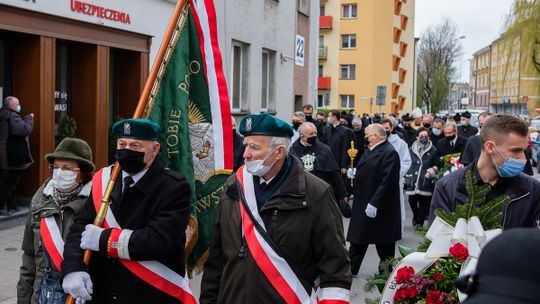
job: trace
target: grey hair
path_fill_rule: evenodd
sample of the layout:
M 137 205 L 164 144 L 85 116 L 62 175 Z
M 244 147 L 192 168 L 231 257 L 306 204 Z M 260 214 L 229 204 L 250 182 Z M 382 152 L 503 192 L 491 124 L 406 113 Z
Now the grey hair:
M 431 123 L 432 123 L 434 119 L 432 115 L 430 114 L 424 114 L 423 118 L 426 117 L 428 117 L 429 118 Z
M 395 128 L 398 126 L 398 122 L 396 118 L 392 116 L 389 115 L 384 118 L 387 118 L 389 120 L 390 120 L 392 127 Z
M 273 148 L 275 148 L 280 145 L 283 145 L 285 148 L 286 153 L 288 153 L 291 146 L 291 138 L 287 137 L 278 137 L 275 136 L 271 137 L 270 147 Z
M 381 124 L 375 123 L 374 124 L 370 124 L 367 128 L 370 130 L 373 130 L 373 134 L 377 135 L 377 136 L 386 138 L 386 131 L 382 126 Z
M 306 123 L 303 123 L 299 126 L 298 131 L 300 134 L 304 135 L 304 134 L 309 127 L 316 129 L 316 127 L 313 123 L 309 122 L 304 122 Z
M 295 112 L 294 111 L 294 116 L 298 117 L 299 118 L 304 122 L 305 122 L 305 114 L 303 112 L 299 111 Z
M 4 106 L 2 107 L 10 107 L 14 102 L 15 104 L 16 98 L 12 96 L 10 96 L 6 97 L 3 101 L 2 105 Z
M 352 125 L 361 125 L 362 127 L 362 123 L 363 124 L 361 119 L 358 117 L 356 115 L 352 121 Z
M 448 127 L 446 126 L 451 126 L 455 132 L 456 130 L 457 132 L 457 127 L 456 123 L 452 122 L 447 122 L 446 124 L 445 122 L 444 128 Z

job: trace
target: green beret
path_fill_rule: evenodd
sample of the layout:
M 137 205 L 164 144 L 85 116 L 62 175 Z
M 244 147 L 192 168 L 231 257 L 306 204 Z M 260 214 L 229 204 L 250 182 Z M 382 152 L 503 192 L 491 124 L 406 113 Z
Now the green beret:
M 75 138 L 66 137 L 59 143 L 54 152 L 46 155 L 45 158 L 49 164 L 53 164 L 56 159 L 75 160 L 74 161 L 78 162 L 81 167 L 85 168 L 89 171 L 93 172 L 95 170 L 95 166 L 92 161 L 92 151 L 90 147 L 87 142 L 81 139 Z
M 266 113 L 260 114 L 251 114 L 246 116 L 241 120 L 239 130 L 240 134 L 245 136 L 258 135 L 270 136 L 279 137 L 289 137 L 289 138 L 293 136 L 293 130 L 291 126 L 286 122 L 271 115 Z
M 131 118 L 118 121 L 112 126 L 112 130 L 115 135 L 119 138 L 130 138 L 146 140 L 157 140 L 160 130 L 160 126 L 154 122 L 147 119 L 140 119 Z

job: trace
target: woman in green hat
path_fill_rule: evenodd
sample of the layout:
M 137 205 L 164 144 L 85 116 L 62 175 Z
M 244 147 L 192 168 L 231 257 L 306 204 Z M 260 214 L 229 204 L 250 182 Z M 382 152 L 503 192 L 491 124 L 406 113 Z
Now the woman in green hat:
M 19 281 L 17 285 L 17 303 L 65 303 L 67 295 L 63 292 L 60 281 L 61 263 L 63 259 L 63 248 L 65 239 L 68 235 L 70 226 L 88 198 L 91 191 L 91 181 L 95 166 L 92 162 L 92 151 L 88 143 L 83 140 L 75 138 L 65 138 L 57 147 L 54 153 L 48 154 L 44 157 L 50 165 L 51 177 L 45 181 L 33 197 L 27 219 L 22 246 L 23 252 Z

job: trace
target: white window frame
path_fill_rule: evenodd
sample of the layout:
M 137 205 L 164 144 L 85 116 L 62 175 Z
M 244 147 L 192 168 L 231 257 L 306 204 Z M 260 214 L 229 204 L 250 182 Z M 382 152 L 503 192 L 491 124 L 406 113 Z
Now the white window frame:
M 347 4 L 342 4 L 342 8 L 341 15 L 342 19 L 356 19 L 358 15 L 358 7 L 356 3 L 345 3 Z M 353 17 L 352 11 L 354 6 L 356 9 L 356 13 Z M 347 11 L 347 15 L 346 13 Z
M 270 57 L 271 55 L 269 51 L 265 49 L 262 50 L 261 59 L 261 101 L 260 108 L 261 106 L 261 111 L 265 112 L 268 111 L 269 104 L 270 100 L 270 66 L 271 62 Z M 264 84 L 264 76 L 266 76 L 266 92 L 263 92 Z M 266 56 L 266 73 L 264 70 L 264 66 L 265 54 Z
M 356 73 L 355 64 L 341 64 L 340 67 L 340 79 L 343 80 L 355 80 L 356 78 Z M 343 68 L 346 68 L 347 70 L 346 77 L 343 77 Z
M 356 34 L 342 34 L 341 37 L 341 49 L 356 49 L 357 40 L 356 39 Z M 348 40 L 347 41 L 347 44 L 348 45 L 344 46 L 344 39 Z M 351 45 L 353 40 L 354 40 L 354 46 Z
M 231 59 L 230 76 L 231 74 L 230 81 L 230 90 L 231 112 L 241 112 L 242 106 L 243 76 L 243 64 L 245 53 L 245 45 L 239 42 L 233 41 L 232 46 Z M 235 51 L 236 47 L 240 49 L 239 68 L 239 74 L 238 81 L 239 79 L 238 88 L 238 104 L 235 108 L 235 102 L 234 89 L 236 84 L 235 79 Z
M 341 109 L 354 109 L 355 105 L 355 95 L 340 95 L 340 105 Z M 345 107 L 344 104 L 344 100 L 345 102 Z

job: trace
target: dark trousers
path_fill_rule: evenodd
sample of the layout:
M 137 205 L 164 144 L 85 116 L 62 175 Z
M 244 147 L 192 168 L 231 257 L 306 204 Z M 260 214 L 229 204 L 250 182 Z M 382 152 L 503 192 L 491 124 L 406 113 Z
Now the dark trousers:
M 423 225 L 426 218 L 429 212 L 431 200 L 431 196 L 415 195 L 409 195 L 409 202 L 413 215 L 413 225 L 418 224 Z
M 349 251 L 349 255 L 351 264 L 351 271 L 353 275 L 357 275 L 358 273 L 369 244 L 360 244 L 350 243 Z M 375 244 L 377 252 L 381 262 L 394 257 L 395 253 L 395 242 L 391 243 L 385 244 Z M 379 271 L 381 271 L 381 265 L 379 262 Z
M 0 210 L 8 210 L 17 208 L 16 199 L 16 187 L 20 180 L 23 172 L 23 170 L 0 170 Z

